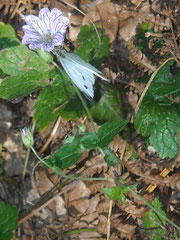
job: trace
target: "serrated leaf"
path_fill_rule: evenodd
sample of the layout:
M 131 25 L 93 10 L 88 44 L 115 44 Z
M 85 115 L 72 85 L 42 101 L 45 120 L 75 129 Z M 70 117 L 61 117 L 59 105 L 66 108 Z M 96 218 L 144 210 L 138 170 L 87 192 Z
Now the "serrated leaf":
M 180 117 L 178 113 L 175 105 L 171 105 L 171 107 L 164 105 L 159 104 L 159 102 L 154 100 L 152 96 L 146 96 L 143 101 L 135 119 L 135 127 L 142 135 L 146 137 L 150 136 L 151 143 L 156 150 L 162 159 L 168 156 L 173 159 L 177 154 L 178 150 L 178 141 L 175 136 L 177 129 L 176 127 L 180 124 Z
M 12 206 L 9 205 L 2 202 L 0 202 L 0 240 L 9 240 L 13 237 L 12 230 L 15 230 L 17 226 L 18 215 L 18 211 L 16 207 Z
M 103 149 L 103 153 L 105 154 L 104 159 L 106 162 L 108 166 L 115 166 L 116 164 L 120 164 L 120 159 L 117 157 L 116 156 L 111 150 L 111 149 L 107 147 Z
M 54 167 L 55 166 L 56 166 L 63 169 L 69 168 L 69 167 L 74 165 L 80 158 L 83 152 L 79 145 L 79 139 L 78 141 L 77 137 L 73 137 L 73 141 L 68 143 L 65 143 L 52 157 L 47 160 L 47 163 Z
M 98 133 L 98 143 L 97 143 L 100 148 L 104 148 L 104 147 L 108 146 L 108 145 L 113 139 L 122 129 L 127 123 L 129 121 L 123 120 L 120 121 L 108 122 L 102 125 L 99 130 Z
M 99 101 L 92 107 L 90 109 L 91 114 L 94 120 L 95 121 L 99 124 L 105 123 L 106 122 L 110 122 L 120 120 L 124 119 L 123 118 L 123 113 L 121 105 L 120 91 L 119 89 L 114 87 L 108 86 L 108 90 L 105 91 Z
M 86 133 L 85 134 L 81 139 L 81 142 L 82 146 L 86 149 L 95 149 L 98 145 L 97 146 L 97 141 L 98 139 L 97 134 L 93 133 L 88 133 L 90 132 Z
M 88 62 L 94 57 L 94 55 L 96 52 L 97 50 L 97 53 L 95 57 L 91 62 L 91 64 L 97 67 L 102 63 L 103 63 L 108 55 L 109 49 L 109 41 L 108 37 L 104 35 L 104 31 L 102 30 L 100 30 L 98 31 L 100 35 L 101 39 L 101 45 L 99 50 L 99 42 L 97 34 L 93 26 L 90 27 L 86 25 L 82 27 L 81 28 L 80 33 L 79 33 L 77 41 L 79 45 L 79 46 L 75 51 L 75 53 L 81 57 L 83 59 Z
M 166 222 L 166 220 L 160 216 L 155 213 L 155 212 L 151 210 L 151 211 L 145 213 L 145 215 L 143 221 L 145 228 L 147 232 L 148 236 L 152 236 L 152 231 L 153 233 L 153 235 L 152 240 L 161 240 L 165 232 L 163 228 L 159 227 L 161 226 L 165 226 Z M 165 216 L 166 216 L 166 214 L 162 209 L 162 205 L 157 198 L 154 198 L 153 203 L 152 201 L 152 206 L 158 210 L 159 212 Z

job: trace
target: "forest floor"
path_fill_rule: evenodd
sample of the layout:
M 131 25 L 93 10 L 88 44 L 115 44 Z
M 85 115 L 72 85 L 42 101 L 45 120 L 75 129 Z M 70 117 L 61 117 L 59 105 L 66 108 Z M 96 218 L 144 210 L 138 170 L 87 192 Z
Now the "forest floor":
M 130 192 L 127 192 L 125 201 L 122 205 L 119 199 L 111 200 L 103 193 L 101 189 L 115 186 L 113 181 L 96 181 L 68 180 L 63 178 L 41 164 L 31 151 L 24 181 L 22 179 L 27 151 L 21 140 L 20 129 L 32 125 L 34 109 L 39 90 L 20 99 L 11 101 L 0 100 L 0 151 L 3 162 L 1 166 L 2 172 L 0 176 L 0 200 L 11 205 L 15 205 L 19 210 L 19 217 L 18 226 L 14 234 L 14 239 L 32 240 L 85 239 L 109 239 L 113 240 L 122 239 L 179 239 L 175 227 L 166 222 L 165 225 L 157 223 L 155 219 L 150 219 L 159 225 L 162 231 L 158 234 L 153 227 L 147 231 L 144 226 L 144 217 L 146 212 L 150 211 L 149 207 Z M 138 0 L 121 1 L 95 0 L 24 0 L 18 1 L 0 1 L 0 21 L 13 26 L 20 41 L 23 35 L 22 27 L 24 22 L 21 16 L 30 14 L 37 15 L 40 9 L 44 7 L 61 9 L 63 15 L 71 19 L 66 37 L 71 49 L 76 49 L 78 45 L 77 38 L 82 26 L 94 23 L 99 23 L 98 28 L 102 28 L 109 39 L 109 53 L 107 59 L 100 67 L 103 73 L 120 92 L 120 102 L 119 107 L 124 119 L 130 120 L 137 109 L 138 100 L 144 91 L 147 82 L 135 81 L 151 75 L 169 56 L 169 52 L 178 58 L 176 51 L 179 47 L 180 33 L 180 4 L 178 0 L 171 1 L 163 0 L 148 1 Z M 160 158 L 155 150 L 135 129 L 131 129 L 128 138 L 117 135 L 109 145 L 111 149 L 122 162 L 121 177 L 128 185 L 138 184 L 135 189 L 147 202 L 152 203 L 153 199 L 158 198 L 162 205 L 167 217 L 180 227 L 180 174 L 178 164 L 180 160 L 179 153 L 174 159 L 168 158 Z M 35 143 L 34 147 L 42 158 L 46 158 L 58 150 L 69 136 L 75 135 L 81 125 L 85 124 L 87 129 L 91 131 L 91 124 L 84 115 L 76 120 L 66 120 L 60 117 L 40 133 L 36 127 L 34 134 Z M 97 177 L 115 178 L 120 172 L 119 166 L 109 167 L 100 152 L 95 150 L 86 150 L 77 164 L 62 172 L 67 175 L 75 173 L 84 178 Z M 154 28 L 154 32 L 148 32 L 153 37 L 147 43 L 153 56 L 150 56 L 136 46 L 143 46 L 144 37 L 141 33 L 142 23 L 148 23 L 148 29 Z M 168 32 L 164 45 L 160 47 L 154 45 L 154 41 L 161 37 L 164 32 Z M 172 74 L 180 71 L 180 67 L 175 63 Z M 160 61 L 156 54 L 164 57 Z M 100 125 L 96 124 L 97 130 Z

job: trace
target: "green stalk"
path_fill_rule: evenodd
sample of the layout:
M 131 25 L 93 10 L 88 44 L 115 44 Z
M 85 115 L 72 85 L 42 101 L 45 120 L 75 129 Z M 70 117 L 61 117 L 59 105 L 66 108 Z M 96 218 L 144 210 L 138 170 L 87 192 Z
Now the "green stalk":
M 47 163 L 41 158 L 33 147 L 31 147 L 31 149 L 37 158 L 44 164 L 49 168 L 51 169 L 57 174 L 65 178 L 70 179 L 78 180 L 87 181 L 93 180 L 100 181 L 108 181 L 108 178 L 99 178 L 101 177 L 95 178 L 83 178 L 74 176 L 70 176 L 66 175 L 59 170 L 55 169 Z
M 26 156 L 25 163 L 22 176 L 22 181 L 24 181 L 25 176 L 27 168 L 27 167 L 29 160 L 31 148 L 28 148 Z M 31 131 L 33 135 L 35 129 L 36 123 L 36 121 L 35 121 L 32 126 Z
M 166 218 L 168 217 L 164 215 L 155 208 L 148 202 L 142 197 L 140 196 L 142 195 L 137 194 L 134 190 L 130 188 L 130 190 L 129 191 L 133 193 L 133 195 L 139 199 L 140 200 L 146 205 L 153 211 L 162 218 L 166 220 L 167 222 L 173 226 L 179 231 L 180 231 L 180 227 L 173 222 L 168 218 Z M 124 181 L 121 179 L 123 178 L 119 178 L 119 180 L 124 186 L 126 185 Z

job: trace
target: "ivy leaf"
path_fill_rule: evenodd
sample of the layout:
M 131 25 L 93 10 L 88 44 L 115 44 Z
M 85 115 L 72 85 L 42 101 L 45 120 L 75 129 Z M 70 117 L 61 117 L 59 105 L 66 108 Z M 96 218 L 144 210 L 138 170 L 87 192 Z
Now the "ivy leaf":
M 81 139 L 81 142 L 82 146 L 86 149 L 94 149 L 98 146 L 97 141 L 98 143 L 97 139 L 98 140 L 97 134 L 88 132 L 86 133 L 85 134 Z
M 80 33 L 79 33 L 77 41 L 79 46 L 75 51 L 75 53 L 81 57 L 83 59 L 88 62 L 94 57 L 94 55 L 96 52 L 97 51 L 97 53 L 95 57 L 91 62 L 91 64 L 97 67 L 106 60 L 107 55 L 108 57 L 109 47 L 109 39 L 108 37 L 104 35 L 104 31 L 102 30 L 100 30 L 98 31 L 100 35 L 101 39 L 101 45 L 99 50 L 99 40 L 96 32 L 93 26 L 90 27 L 86 25 L 82 27 L 81 28 Z
M 50 158 L 47 161 L 47 163 L 53 167 L 58 167 L 64 169 L 66 169 L 74 165 L 80 158 L 83 152 L 82 148 L 80 148 L 79 140 L 76 136 L 71 138 L 71 141 L 66 141 L 64 145 Z
M 135 123 L 136 128 L 142 135 L 146 137 L 150 136 L 151 143 L 156 150 L 162 159 L 168 156 L 173 159 L 178 153 L 178 140 L 175 136 L 177 131 L 177 127 L 180 122 L 180 117 L 177 110 L 175 104 L 170 107 L 166 105 L 162 105 L 151 96 L 146 96 L 143 101 L 139 110 L 136 116 Z
M 12 230 L 15 230 L 17 226 L 18 215 L 18 211 L 16 207 L 12 206 L 8 205 L 10 204 L 5 204 L 4 202 L 0 202 L 0 240 L 9 240 L 13 238 L 13 235 Z
M 109 121 L 110 122 L 120 120 L 124 119 L 123 118 L 123 113 L 121 105 L 120 90 L 116 87 L 117 88 L 108 85 L 108 90 L 105 90 L 104 88 L 104 92 L 101 97 L 99 101 L 92 107 L 90 109 L 91 114 L 93 118 L 97 123 L 101 124 Z
M 108 166 L 115 166 L 116 164 L 120 164 L 120 159 L 117 157 L 116 156 L 111 150 L 109 147 L 107 147 L 103 149 L 103 153 L 105 154 L 104 159 L 106 162 Z
M 154 240 L 161 240 L 163 235 L 165 234 L 165 233 L 164 229 L 159 226 L 165 226 L 166 222 L 167 221 L 152 210 L 150 211 L 145 213 L 144 219 L 143 220 L 144 226 L 147 232 L 148 236 L 151 236 L 151 239 Z M 159 212 L 165 216 L 166 216 L 166 214 L 162 209 L 162 205 L 157 198 L 154 198 L 153 203 L 152 201 L 152 206 L 158 210 Z
M 123 120 L 119 121 L 109 122 L 106 123 L 101 126 L 98 132 L 98 146 L 102 148 L 106 147 L 113 139 L 122 129 L 127 123 L 129 121 Z

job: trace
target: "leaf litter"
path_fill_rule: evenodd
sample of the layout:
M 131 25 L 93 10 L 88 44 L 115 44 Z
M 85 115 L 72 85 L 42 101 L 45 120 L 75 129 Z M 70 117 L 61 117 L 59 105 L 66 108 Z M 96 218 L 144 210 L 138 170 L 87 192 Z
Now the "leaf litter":
M 21 218 L 44 204 L 57 193 L 62 191 L 64 193 L 56 196 L 53 201 L 22 223 L 21 227 L 23 239 L 100 239 L 106 239 L 108 222 L 111 221 L 111 228 L 110 239 L 148 239 L 143 228 L 143 215 L 149 209 L 129 192 L 123 206 L 118 200 L 113 202 L 112 215 L 108 217 L 110 201 L 102 192 L 103 187 L 113 187 L 114 183 L 102 181 L 66 181 L 47 169 L 40 167 L 35 158 L 31 157 L 23 190 L 18 186 L 21 182 L 21 177 L 25 156 L 25 152 L 20 141 L 19 129 L 27 125 L 32 117 L 33 96 L 27 96 L 24 101 L 16 104 L 8 102 L 1 103 L 0 116 L 5 117 L 0 119 L 0 138 L 3 149 L 2 153 L 4 174 L 1 176 L 0 195 L 3 200 L 20 207 Z M 165 6 L 168 2 L 155 0 L 151 4 L 147 1 L 140 0 L 136 1 L 123 1 L 119 4 L 108 1 L 80 1 L 77 5 L 73 0 L 63 1 L 33 1 L 24 1 L 9 1 L 0 3 L 1 19 L 7 21 L 7 14 L 11 14 L 12 23 L 17 29 L 17 33 L 21 35 L 20 29 L 21 13 L 37 14 L 39 9 L 46 6 L 60 8 L 62 12 L 70 17 L 69 38 L 77 48 L 76 40 L 82 26 L 87 24 L 91 25 L 89 18 L 94 22 L 99 22 L 98 28 L 102 27 L 110 40 L 110 53 L 109 58 L 103 67 L 105 75 L 115 84 L 121 83 L 122 99 L 125 107 L 124 114 L 128 119 L 133 114 L 139 97 L 144 89 L 145 84 L 134 80 L 153 72 L 161 59 L 150 59 L 147 53 L 136 47 L 132 43 L 142 22 L 149 22 L 149 29 L 154 28 L 154 32 L 160 32 L 171 28 L 170 23 L 173 19 L 175 23 L 175 31 L 179 37 L 179 29 L 178 10 L 180 6 L 178 1 L 169 4 L 169 8 L 174 15 L 171 20 Z M 148 151 L 142 139 L 136 133 L 132 132 L 128 139 L 126 148 L 124 153 L 124 138 L 118 135 L 114 139 L 110 145 L 111 150 L 119 157 L 123 154 L 122 178 L 129 184 L 140 183 L 136 189 L 149 203 L 158 196 L 163 203 L 170 218 L 177 220 L 180 213 L 178 192 L 180 187 L 178 167 L 176 163 L 180 160 L 178 154 L 173 163 L 170 158 L 161 159 L 152 151 Z M 85 124 L 90 131 L 92 130 L 87 119 L 81 118 L 76 121 L 68 121 L 61 119 L 61 123 L 51 138 L 54 127 L 54 122 L 42 133 L 35 132 L 36 142 L 36 147 L 45 158 L 56 151 L 63 143 L 67 137 L 76 133 L 80 125 Z M 112 178 L 119 173 L 119 169 L 108 167 L 101 155 L 91 151 L 87 151 L 76 166 L 64 171 L 66 173 L 81 173 L 82 177 L 102 176 Z M 172 38 L 164 37 L 165 44 L 161 47 L 162 55 L 170 49 L 172 54 L 176 57 L 175 46 L 172 50 Z M 169 160 L 170 176 L 164 177 L 159 176 L 162 169 L 167 166 Z M 145 190 L 148 186 L 153 184 L 157 186 L 156 191 L 150 194 Z M 129 72 L 123 65 L 122 56 L 128 61 Z M 74 7 L 82 9 L 86 15 L 80 14 Z M 46 148 L 41 151 L 48 139 L 51 139 Z M 69 190 L 63 191 L 65 185 L 70 185 Z M 129 48 L 129 56 L 126 55 Z M 10 176 L 11 181 L 7 178 Z M 172 168 L 172 164 L 176 165 Z

